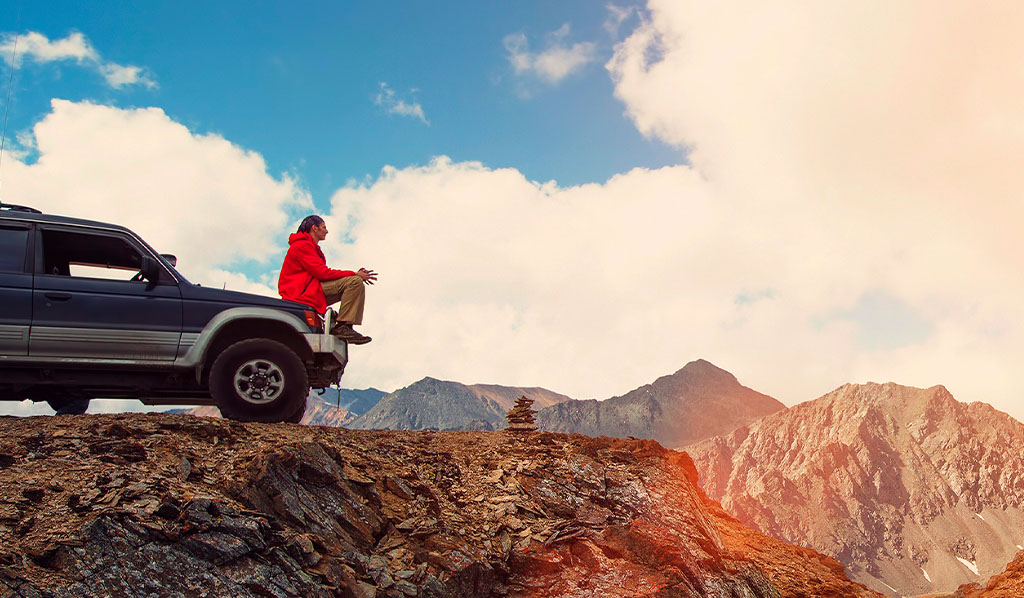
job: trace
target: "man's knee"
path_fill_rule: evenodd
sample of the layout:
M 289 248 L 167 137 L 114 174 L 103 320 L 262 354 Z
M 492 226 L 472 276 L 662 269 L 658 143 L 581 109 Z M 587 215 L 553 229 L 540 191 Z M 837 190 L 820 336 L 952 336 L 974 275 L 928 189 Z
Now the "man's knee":
M 356 276 L 349 276 L 342 279 L 342 285 L 345 290 L 354 290 L 356 289 L 363 290 L 363 281 L 360 277 Z

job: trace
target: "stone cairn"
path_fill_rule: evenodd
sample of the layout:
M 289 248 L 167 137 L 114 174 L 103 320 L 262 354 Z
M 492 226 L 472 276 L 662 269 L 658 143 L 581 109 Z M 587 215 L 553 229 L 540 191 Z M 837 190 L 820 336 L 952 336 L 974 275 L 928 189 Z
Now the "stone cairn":
M 509 423 L 506 431 L 513 432 L 530 432 L 535 431 L 539 428 L 535 423 L 534 414 L 537 412 L 531 408 L 534 401 L 522 395 L 516 402 L 513 408 L 507 412 L 506 417 Z

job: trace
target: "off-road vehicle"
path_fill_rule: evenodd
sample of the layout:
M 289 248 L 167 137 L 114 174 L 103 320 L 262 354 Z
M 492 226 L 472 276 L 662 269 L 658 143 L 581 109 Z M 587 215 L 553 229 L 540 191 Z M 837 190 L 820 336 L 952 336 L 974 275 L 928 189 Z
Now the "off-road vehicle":
M 324 388 L 339 381 L 347 363 L 347 344 L 330 334 L 332 311 L 322 316 L 306 305 L 257 295 L 204 287 L 189 282 L 177 271 L 174 256 L 160 254 L 130 230 L 116 225 L 45 214 L 35 209 L 7 204 L 0 206 L 0 400 L 46 401 L 59 413 L 83 413 L 92 398 L 135 398 L 149 405 L 215 404 L 227 418 L 255 421 L 298 421 L 303 415 L 309 388 Z

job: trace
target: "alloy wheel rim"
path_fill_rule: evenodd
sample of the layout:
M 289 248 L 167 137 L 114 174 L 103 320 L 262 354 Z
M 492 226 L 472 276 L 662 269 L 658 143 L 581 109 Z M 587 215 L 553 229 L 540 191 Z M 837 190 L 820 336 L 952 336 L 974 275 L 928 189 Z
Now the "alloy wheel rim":
M 241 364 L 236 370 L 234 378 L 234 389 L 237 395 L 246 402 L 260 405 L 269 403 L 279 398 L 284 389 L 285 377 L 281 368 L 271 361 L 263 359 L 254 359 Z

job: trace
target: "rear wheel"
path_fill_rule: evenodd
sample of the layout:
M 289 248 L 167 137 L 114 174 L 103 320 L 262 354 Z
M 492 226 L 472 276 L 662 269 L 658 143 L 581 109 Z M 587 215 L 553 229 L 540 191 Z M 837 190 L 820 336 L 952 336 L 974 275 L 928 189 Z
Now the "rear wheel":
M 56 398 L 46 400 L 50 407 L 55 411 L 55 415 L 78 415 L 85 414 L 90 403 L 90 398 Z
M 284 344 L 268 339 L 249 339 L 232 344 L 216 358 L 210 371 L 209 384 L 211 394 L 222 413 L 227 418 L 245 421 L 273 422 L 288 421 L 298 412 L 301 420 L 309 387 L 305 366 L 297 354 Z

